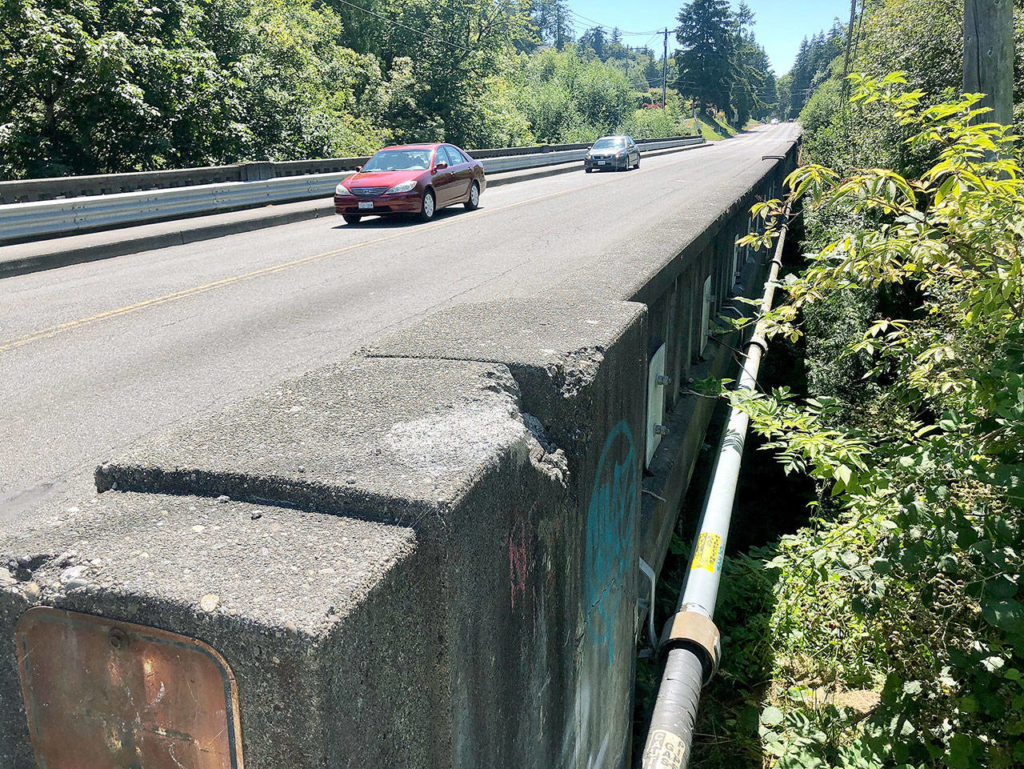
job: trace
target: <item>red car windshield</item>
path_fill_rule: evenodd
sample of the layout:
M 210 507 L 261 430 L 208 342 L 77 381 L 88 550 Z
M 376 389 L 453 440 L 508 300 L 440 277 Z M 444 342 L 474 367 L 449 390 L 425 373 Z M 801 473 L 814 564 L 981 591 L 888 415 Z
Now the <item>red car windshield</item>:
M 373 172 L 380 172 L 404 170 L 425 170 L 429 168 L 432 149 L 408 149 L 406 150 L 383 150 L 375 154 L 362 169 L 362 173 Z

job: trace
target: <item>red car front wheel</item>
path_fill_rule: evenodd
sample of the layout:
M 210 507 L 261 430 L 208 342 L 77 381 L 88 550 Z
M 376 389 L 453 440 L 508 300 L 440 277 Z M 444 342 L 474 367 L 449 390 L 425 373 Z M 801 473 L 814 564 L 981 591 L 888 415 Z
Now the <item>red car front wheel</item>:
M 479 207 L 480 193 L 479 184 L 474 181 L 471 186 L 469 196 L 464 205 L 467 210 L 475 210 Z
M 430 221 L 433 218 L 436 211 L 436 199 L 432 190 L 427 190 L 424 194 L 422 201 L 421 210 L 419 216 L 422 222 Z

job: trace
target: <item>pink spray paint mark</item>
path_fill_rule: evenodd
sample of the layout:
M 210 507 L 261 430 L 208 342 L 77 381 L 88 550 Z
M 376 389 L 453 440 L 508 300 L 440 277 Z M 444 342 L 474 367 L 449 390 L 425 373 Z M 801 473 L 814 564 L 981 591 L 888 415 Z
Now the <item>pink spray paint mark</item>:
M 513 526 L 509 539 L 510 587 L 511 607 L 515 608 L 517 594 L 525 595 L 527 576 L 530 569 L 529 552 L 529 538 L 526 528 L 526 524 L 522 521 L 517 521 Z

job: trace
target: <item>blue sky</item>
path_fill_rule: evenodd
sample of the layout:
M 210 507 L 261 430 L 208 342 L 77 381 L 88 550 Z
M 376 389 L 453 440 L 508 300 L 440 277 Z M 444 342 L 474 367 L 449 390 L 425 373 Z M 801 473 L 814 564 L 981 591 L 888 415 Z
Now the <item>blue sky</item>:
M 755 14 L 755 36 L 765 48 L 777 75 L 785 74 L 791 68 L 802 39 L 832 26 L 833 19 L 837 17 L 847 24 L 849 17 L 850 0 L 746 0 Z M 577 16 L 574 20 L 578 34 L 593 24 L 578 17 L 582 16 L 611 28 L 617 26 L 624 31 L 648 33 L 642 35 L 625 37 L 623 42 L 634 46 L 651 45 L 660 55 L 663 38 L 650 35 L 653 30 L 676 26 L 676 17 L 685 0 L 642 0 L 630 2 L 623 0 L 569 0 L 568 4 Z M 671 53 L 675 41 L 670 33 L 669 48 Z M 732 4 L 735 9 L 740 0 L 733 0 Z

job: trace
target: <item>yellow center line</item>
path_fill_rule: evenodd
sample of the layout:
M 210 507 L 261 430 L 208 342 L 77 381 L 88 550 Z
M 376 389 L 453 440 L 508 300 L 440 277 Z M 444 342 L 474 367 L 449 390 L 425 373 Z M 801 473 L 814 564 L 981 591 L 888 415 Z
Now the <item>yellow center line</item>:
M 447 226 L 466 220 L 453 218 L 403 230 L 395 234 L 353 244 L 340 248 L 320 253 L 182 290 L 36 331 L 0 344 L 0 354 L 35 342 L 51 338 L 79 327 L 122 316 L 155 306 L 180 300 L 244 281 L 292 269 L 316 261 L 336 256 L 354 250 L 390 241 L 426 230 Z M 478 211 L 474 219 L 575 192 L 616 182 L 621 179 L 613 178 L 606 181 L 593 183 L 587 187 L 562 190 L 493 208 L 488 208 Z M 659 169 L 643 169 L 626 178 L 630 178 Z

